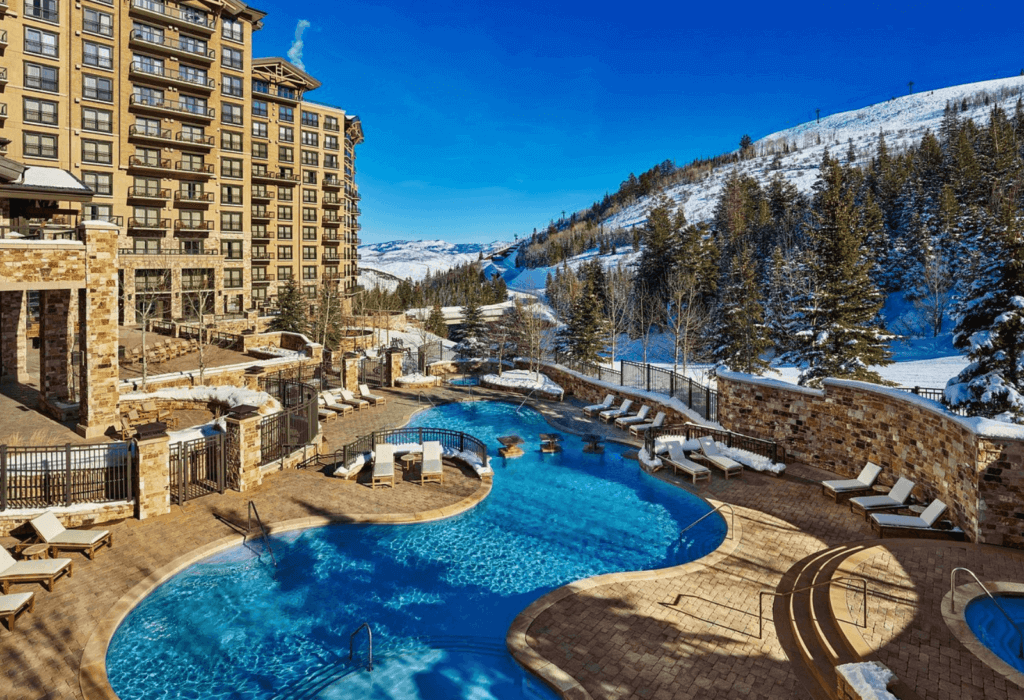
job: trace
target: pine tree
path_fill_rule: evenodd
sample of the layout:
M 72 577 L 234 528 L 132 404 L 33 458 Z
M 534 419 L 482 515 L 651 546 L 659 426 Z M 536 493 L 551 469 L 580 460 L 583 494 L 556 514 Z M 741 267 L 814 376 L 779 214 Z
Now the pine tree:
M 761 294 L 753 255 L 749 247 L 744 247 L 732 260 L 733 267 L 729 282 L 723 291 L 720 326 L 717 335 L 719 343 L 714 352 L 715 359 L 733 370 L 753 374 L 761 374 L 768 364 L 761 356 L 770 348 L 771 343 L 764 320 L 764 310 L 761 303 Z
M 448 328 L 444 318 L 443 312 L 440 303 L 435 302 L 427 319 L 425 325 L 425 329 L 432 334 L 446 340 L 448 334 Z
M 465 358 L 474 359 L 482 357 L 486 354 L 485 344 L 487 327 L 483 319 L 479 302 L 475 293 L 468 300 L 462 311 L 463 319 L 458 336 L 458 344 L 455 349 Z
M 277 306 L 279 313 L 269 325 L 269 330 L 296 333 L 306 333 L 308 326 L 306 298 L 295 279 L 289 279 L 283 288 L 279 289 L 277 301 Z
M 608 326 L 599 300 L 597 290 L 588 282 L 570 310 L 566 326 L 559 330 L 557 340 L 557 350 L 577 362 L 598 363 L 607 345 Z

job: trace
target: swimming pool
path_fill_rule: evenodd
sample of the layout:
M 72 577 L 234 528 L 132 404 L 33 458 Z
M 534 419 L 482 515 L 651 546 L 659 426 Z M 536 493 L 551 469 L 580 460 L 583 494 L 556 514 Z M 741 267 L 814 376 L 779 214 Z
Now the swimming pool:
M 453 386 L 478 386 L 480 383 L 478 377 L 472 376 L 463 376 L 450 379 L 448 383 Z
M 526 440 L 526 455 L 514 460 L 490 459 L 496 473 L 491 493 L 480 505 L 457 517 L 426 524 L 382 526 L 332 526 L 272 537 L 278 568 L 244 548 L 231 549 L 191 566 L 163 584 L 130 613 L 115 634 L 106 657 L 110 683 L 122 700 L 158 698 L 275 699 L 510 700 L 559 697 L 517 665 L 505 648 L 504 638 L 514 617 L 543 593 L 580 578 L 616 571 L 660 568 L 690 561 L 716 549 L 726 534 L 724 519 L 714 515 L 678 539 L 680 529 L 711 509 L 704 501 L 642 472 L 636 462 L 623 458 L 625 447 L 609 444 L 604 455 L 583 454 L 580 438 L 566 434 L 562 454 L 540 455 L 537 435 L 552 430 L 537 411 L 499 402 L 467 402 L 437 407 L 416 415 L 410 425 L 443 427 L 466 431 L 495 448 L 497 437 L 514 431 Z M 365 673 L 366 635 L 357 636 L 357 660 L 348 662 L 350 635 L 363 621 L 371 624 L 374 637 L 375 670 Z
M 1000 604 L 1017 626 L 1016 630 L 1000 611 L 993 600 L 985 596 L 977 598 L 968 604 L 964 611 L 966 622 L 979 641 L 1005 662 L 1024 674 L 1024 660 L 1018 655 L 1020 650 L 1020 639 L 1017 630 L 1024 629 L 1024 595 L 995 594 Z

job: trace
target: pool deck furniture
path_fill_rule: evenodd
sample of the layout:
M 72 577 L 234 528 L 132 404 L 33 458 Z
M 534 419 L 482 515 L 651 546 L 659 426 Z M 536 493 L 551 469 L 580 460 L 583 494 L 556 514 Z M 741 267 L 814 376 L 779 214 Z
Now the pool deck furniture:
M 936 499 L 919 515 L 900 515 L 884 513 L 871 513 L 870 518 L 872 530 L 877 531 L 881 539 L 888 534 L 900 537 L 917 537 L 944 538 L 961 540 L 965 538 L 965 533 L 959 528 L 951 526 L 945 527 L 938 527 L 938 520 L 948 507 L 941 501 Z
M 626 416 L 633 403 L 633 399 L 627 399 L 622 402 L 618 408 L 604 411 L 599 414 L 599 418 L 604 421 L 609 423 L 618 418 Z
M 601 453 L 605 450 L 602 444 L 604 438 L 599 434 L 588 434 L 583 436 L 582 435 L 584 441 L 586 444 L 583 450 L 586 453 Z
M 500 456 L 507 458 L 513 458 L 522 456 L 525 452 L 518 446 L 524 443 L 522 438 L 517 435 L 508 435 L 497 438 L 498 442 L 503 446 L 498 451 Z
M 706 436 L 698 439 L 700 452 L 699 457 L 706 462 L 722 471 L 727 480 L 733 475 L 737 475 L 742 474 L 743 468 L 742 464 L 724 455 L 720 452 L 714 439 L 710 436 Z
M 5 548 L 0 547 L 0 593 L 7 594 L 12 583 L 41 583 L 48 591 L 52 591 L 56 581 L 65 576 L 71 577 L 73 573 L 73 563 L 71 559 L 64 558 L 33 561 L 16 561 Z
M 558 433 L 543 433 L 539 435 L 541 441 L 540 450 L 543 453 L 556 453 L 561 451 L 561 446 L 562 436 Z
M 582 409 L 582 411 L 586 416 L 593 417 L 603 411 L 610 409 L 613 403 L 615 398 L 613 394 L 607 394 L 602 403 L 587 406 Z
M 356 397 L 354 394 L 346 389 L 339 389 L 336 394 L 340 396 L 341 402 L 352 406 L 358 410 L 370 407 L 370 402 Z
M 19 550 L 22 560 L 37 560 L 47 558 L 49 551 L 49 546 L 44 543 L 42 544 L 32 544 Z M 16 548 L 15 552 L 18 552 L 17 546 Z
M 869 461 L 855 479 L 822 481 L 823 493 L 831 497 L 837 502 L 842 498 L 848 498 L 852 496 L 870 492 L 877 478 L 882 471 L 881 467 Z
M 442 447 L 439 441 L 428 441 L 423 443 L 423 458 L 420 469 L 420 484 L 423 485 L 427 483 L 434 482 L 443 485 L 444 478 L 443 474 Z
M 88 559 L 94 559 L 97 551 L 104 546 L 112 548 L 113 536 L 109 530 L 66 529 L 52 512 L 47 512 L 29 521 L 40 542 L 48 545 L 50 556 L 54 556 L 60 551 L 81 551 Z
M 14 594 L 0 595 L 0 618 L 5 620 L 9 631 L 13 632 L 15 629 L 15 623 L 18 616 L 26 612 L 30 613 L 34 611 L 35 596 L 34 592 L 23 592 Z
M 318 399 L 318 417 L 320 421 L 327 421 L 336 419 L 339 416 L 337 412 L 327 407 L 327 403 L 323 396 L 319 394 Z
M 667 455 L 661 455 L 661 459 L 673 469 L 673 473 L 677 474 L 681 471 L 692 479 L 693 485 L 699 480 L 710 480 L 711 476 L 710 469 L 687 458 L 680 443 L 674 442 L 669 445 L 669 449 Z
M 322 405 L 328 409 L 334 411 L 338 414 L 345 415 L 352 413 L 354 409 L 352 406 L 341 402 L 330 392 L 325 391 L 320 395 L 324 402 Z
M 382 406 L 386 404 L 386 398 L 382 396 L 372 394 L 366 384 L 359 384 L 360 398 L 369 402 L 374 406 Z
M 371 489 L 376 489 L 378 485 L 382 486 L 389 485 L 393 490 L 395 483 L 394 446 L 386 443 L 376 444 L 374 451 L 373 469 L 371 481 Z
M 637 414 L 616 419 L 614 422 L 615 426 L 619 428 L 625 429 L 633 425 L 645 422 L 650 411 L 650 407 L 645 405 L 641 407 Z
M 403 465 L 403 471 L 407 473 L 412 470 L 416 462 L 422 461 L 422 457 L 421 453 L 414 452 L 410 452 L 403 455 L 399 458 Z
M 863 496 L 850 499 L 849 504 L 851 512 L 861 512 L 866 520 L 871 512 L 889 510 L 898 510 L 908 505 L 908 500 L 915 486 L 914 482 L 902 476 L 886 495 Z
M 642 436 L 647 430 L 656 429 L 663 427 L 667 415 L 663 412 L 658 412 L 658 413 L 652 422 L 648 422 L 643 424 L 630 426 L 629 431 L 631 436 L 638 437 Z

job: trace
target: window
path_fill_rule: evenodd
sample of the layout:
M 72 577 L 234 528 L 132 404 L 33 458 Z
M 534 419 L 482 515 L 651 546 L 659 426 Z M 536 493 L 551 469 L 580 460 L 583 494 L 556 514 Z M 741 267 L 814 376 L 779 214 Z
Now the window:
M 132 66 L 135 70 L 156 75 L 164 75 L 164 61 L 161 59 L 139 54 L 133 54 L 133 59 Z
M 203 230 L 204 228 L 202 217 L 204 213 L 200 211 L 184 210 L 178 211 L 178 219 L 180 223 L 180 228 L 187 230 Z
M 338 276 L 338 265 L 326 265 L 323 267 L 324 271 L 324 277 L 328 279 L 332 279 Z
M 164 33 L 163 29 L 144 24 L 137 22 L 133 22 L 133 31 L 132 35 L 135 37 L 151 43 L 164 44 Z
M 265 143 L 252 143 L 252 156 L 255 158 L 267 159 L 269 157 L 268 152 L 268 145 Z
M 252 89 L 254 93 L 270 94 L 270 85 L 266 81 L 258 80 L 253 80 Z
M 161 166 L 160 150 L 153 148 L 137 148 L 131 162 L 139 165 L 156 166 Z
M 133 217 L 141 226 L 158 227 L 162 227 L 160 221 L 160 209 L 151 207 L 137 207 L 133 207 Z
M 304 285 L 302 289 L 304 294 L 307 299 L 316 299 L 316 285 Z
M 83 27 L 84 31 L 108 37 L 113 37 L 114 33 L 113 28 L 113 17 L 111 14 L 88 8 L 83 9 Z M 158 30 L 160 33 L 162 44 L 162 31 Z
M 25 16 L 50 22 L 59 22 L 58 4 L 57 0 L 26 0 L 25 5 Z
M 226 75 L 222 77 L 222 94 L 238 97 L 243 97 L 243 83 L 242 78 Z
M 104 164 L 112 164 L 112 143 L 108 142 L 88 140 L 82 139 L 82 160 L 86 162 Z
M 338 137 L 329 135 L 325 135 L 324 140 L 324 148 L 330 150 L 339 150 L 339 144 Z
M 317 250 L 316 246 L 303 246 L 302 250 L 303 252 L 303 260 L 309 261 L 310 260 L 317 260 Z
M 225 150 L 241 152 L 243 149 L 243 136 L 241 133 L 224 131 L 221 135 L 221 148 Z
M 59 58 L 59 39 L 57 34 L 29 27 L 25 28 L 25 52 L 53 58 Z
M 203 155 L 183 153 L 181 157 L 180 165 L 179 169 L 188 172 L 205 172 L 206 168 Z
M 339 123 L 336 117 L 327 116 L 325 119 L 324 128 L 331 131 L 339 131 Z
M 303 226 L 302 231 L 302 239 L 305 241 L 313 241 L 317 240 L 317 234 L 318 232 L 316 226 Z
M 337 155 L 325 154 L 324 163 L 325 168 L 337 169 L 339 161 Z
M 252 224 L 251 228 L 252 238 L 269 238 L 268 228 L 266 224 Z
M 160 252 L 160 239 L 133 238 L 133 251 L 137 253 L 148 254 L 154 254 Z
M 317 147 L 319 146 L 319 133 L 303 130 L 301 133 L 301 142 L 303 145 Z
M 237 260 L 243 259 L 243 242 L 235 240 L 227 240 L 221 242 L 221 251 L 223 256 L 228 259 Z
M 269 259 L 269 256 L 266 245 L 253 245 L 251 256 L 253 260 L 265 260 Z M 261 278 L 262 274 L 265 270 L 265 268 L 260 267 L 258 268 L 253 268 L 253 280 Z
M 243 269 L 224 269 L 224 287 L 234 289 L 243 287 Z
M 133 183 L 133 190 L 132 194 L 135 196 L 157 196 L 160 192 L 160 180 L 157 178 L 135 177 Z
M 207 43 L 205 40 L 195 38 L 190 36 L 182 35 L 179 39 L 178 45 L 180 49 L 197 55 L 206 56 L 208 52 Z
M 83 171 L 82 176 L 83 182 L 97 195 L 112 195 L 112 174 L 108 173 Z
M 109 46 L 86 41 L 83 45 L 83 62 L 87 65 L 110 70 L 113 68 L 113 48 Z
M 285 122 L 294 122 L 294 109 L 291 107 L 280 106 L 279 109 L 279 120 Z M 278 87 L 278 95 L 284 95 L 286 88 Z
M 242 105 L 238 105 L 227 103 L 222 103 L 222 122 L 226 124 L 241 125 L 243 124 L 243 109 Z
M 277 238 L 280 240 L 291 240 L 293 237 L 293 230 L 292 226 L 288 225 L 278 226 Z
M 317 221 L 317 209 L 309 207 L 304 207 L 302 220 L 305 222 L 313 222 Z
M 317 183 L 317 172 L 309 170 L 304 170 L 302 174 L 302 183 L 316 185 Z
M 251 294 L 253 302 L 266 302 L 268 295 L 268 290 L 264 287 L 260 287 L 251 289 Z M 254 270 L 253 280 L 268 280 L 264 270 L 260 269 L 260 276 L 256 275 Z
M 111 221 L 112 217 L 112 205 L 90 204 L 84 204 L 82 210 L 83 219 L 90 220 Z
M 301 114 L 301 121 L 302 125 L 317 128 L 319 127 L 319 114 L 303 111 Z
M 302 201 L 305 203 L 317 203 L 317 190 L 303 189 L 302 194 Z
M 277 267 L 277 279 L 280 281 L 288 281 L 293 279 L 293 271 L 291 267 Z
M 57 158 L 57 137 L 53 135 L 29 133 L 24 133 L 24 155 L 43 158 Z
M 281 201 L 293 201 L 293 188 L 289 187 L 279 186 L 278 189 L 278 199 Z
M 295 89 L 278 85 L 278 96 L 291 99 L 297 99 L 297 92 Z M 289 113 L 293 114 L 292 108 L 281 108 L 284 109 L 288 109 Z M 293 121 L 293 116 L 289 119 L 286 121 Z
M 195 84 L 213 86 L 208 79 L 208 74 L 206 70 L 186 65 L 180 65 L 178 71 L 178 79 Z
M 222 50 L 222 66 L 225 67 L 237 70 L 242 70 L 243 66 L 242 51 L 226 47 L 225 46 Z
M 85 74 L 83 77 L 83 98 L 90 99 L 106 102 L 113 102 L 113 83 L 111 79 Z
M 213 278 L 213 269 L 183 269 L 181 272 L 181 286 L 184 291 L 214 289 Z
M 288 205 L 278 206 L 278 220 L 288 221 L 292 220 L 293 216 L 293 210 L 292 206 Z
M 242 214 L 238 212 L 221 212 L 221 230 L 227 232 L 242 232 Z
M 212 201 L 212 199 L 207 199 L 203 183 L 199 182 L 184 181 L 179 184 L 179 190 L 178 199 L 185 201 Z
M 207 139 L 205 135 L 205 131 L 203 127 L 188 125 L 182 125 L 182 129 L 179 140 L 188 143 L 196 143 L 203 144 L 208 143 Z M 208 142 L 212 144 L 212 139 Z
M 133 102 L 136 104 L 161 106 L 163 103 L 163 91 L 158 89 L 140 87 L 135 85 L 133 88 Z
M 293 260 L 293 253 L 292 255 L 293 248 L 290 246 L 278 246 L 277 259 L 280 260 Z
M 57 92 L 59 87 L 59 72 L 57 68 L 43 65 L 26 62 L 24 79 L 26 87 L 51 92 Z
M 234 178 L 242 178 L 242 167 L 243 161 L 239 159 L 221 158 L 221 174 L 223 177 Z
M 268 118 L 269 114 L 268 109 L 268 103 L 264 101 L 254 100 L 252 104 L 252 114 L 257 117 Z M 266 138 L 266 134 L 264 130 L 263 137 Z
M 196 115 L 209 116 L 206 99 L 187 95 L 181 95 L 180 104 L 186 111 Z
M 292 147 L 284 146 L 279 146 L 279 161 L 289 163 L 294 161 L 294 150 Z
M 279 126 L 279 138 L 281 141 L 289 143 L 294 142 L 294 129 L 291 127 Z
M 317 280 L 317 266 L 303 266 L 303 280 Z M 315 259 L 315 247 L 314 250 L 314 254 L 313 258 L 308 259 Z M 304 250 L 304 259 L 305 257 L 305 248 Z
M 242 22 L 236 20 L 224 19 L 222 22 L 222 38 L 228 39 L 234 41 L 240 42 L 244 41 L 244 31 Z
M 304 165 L 317 166 L 319 163 L 319 153 L 303 150 L 301 153 L 301 163 Z
M 221 204 L 241 205 L 243 201 L 242 187 L 233 185 L 221 185 Z
M 252 136 L 256 138 L 268 138 L 268 127 L 267 123 L 261 122 L 253 122 L 252 127 Z
M 25 97 L 23 105 L 24 121 L 39 124 L 54 125 L 58 125 L 58 115 L 57 113 L 58 103 L 45 100 Z

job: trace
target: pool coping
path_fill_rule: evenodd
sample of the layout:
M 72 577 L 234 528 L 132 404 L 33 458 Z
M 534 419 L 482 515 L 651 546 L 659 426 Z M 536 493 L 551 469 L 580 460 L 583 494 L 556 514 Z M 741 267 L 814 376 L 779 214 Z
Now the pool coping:
M 944 621 L 954 637 L 982 662 L 1009 682 L 1024 688 L 1024 674 L 1007 663 L 981 642 L 970 627 L 965 618 L 966 607 L 977 598 L 986 597 L 986 593 L 978 583 L 972 582 L 958 586 L 952 591 L 946 593 L 941 602 L 941 611 Z M 986 582 L 985 584 L 992 593 L 1010 593 L 1024 595 L 1024 584 L 1011 582 Z M 959 602 L 958 609 L 955 613 L 952 608 L 953 594 Z
M 229 535 L 195 549 L 160 567 L 130 589 L 99 621 L 83 650 L 79 671 L 79 683 L 84 700 L 121 700 L 110 685 L 106 670 L 106 655 L 110 643 L 119 626 L 131 611 L 160 585 L 192 564 L 220 552 L 244 543 L 245 535 Z M 267 528 L 269 535 L 341 524 L 419 524 L 446 519 L 466 512 L 483 501 L 492 490 L 493 478 L 487 475 L 473 494 L 451 505 L 436 509 L 412 513 L 372 514 L 357 514 L 296 518 L 270 524 Z

